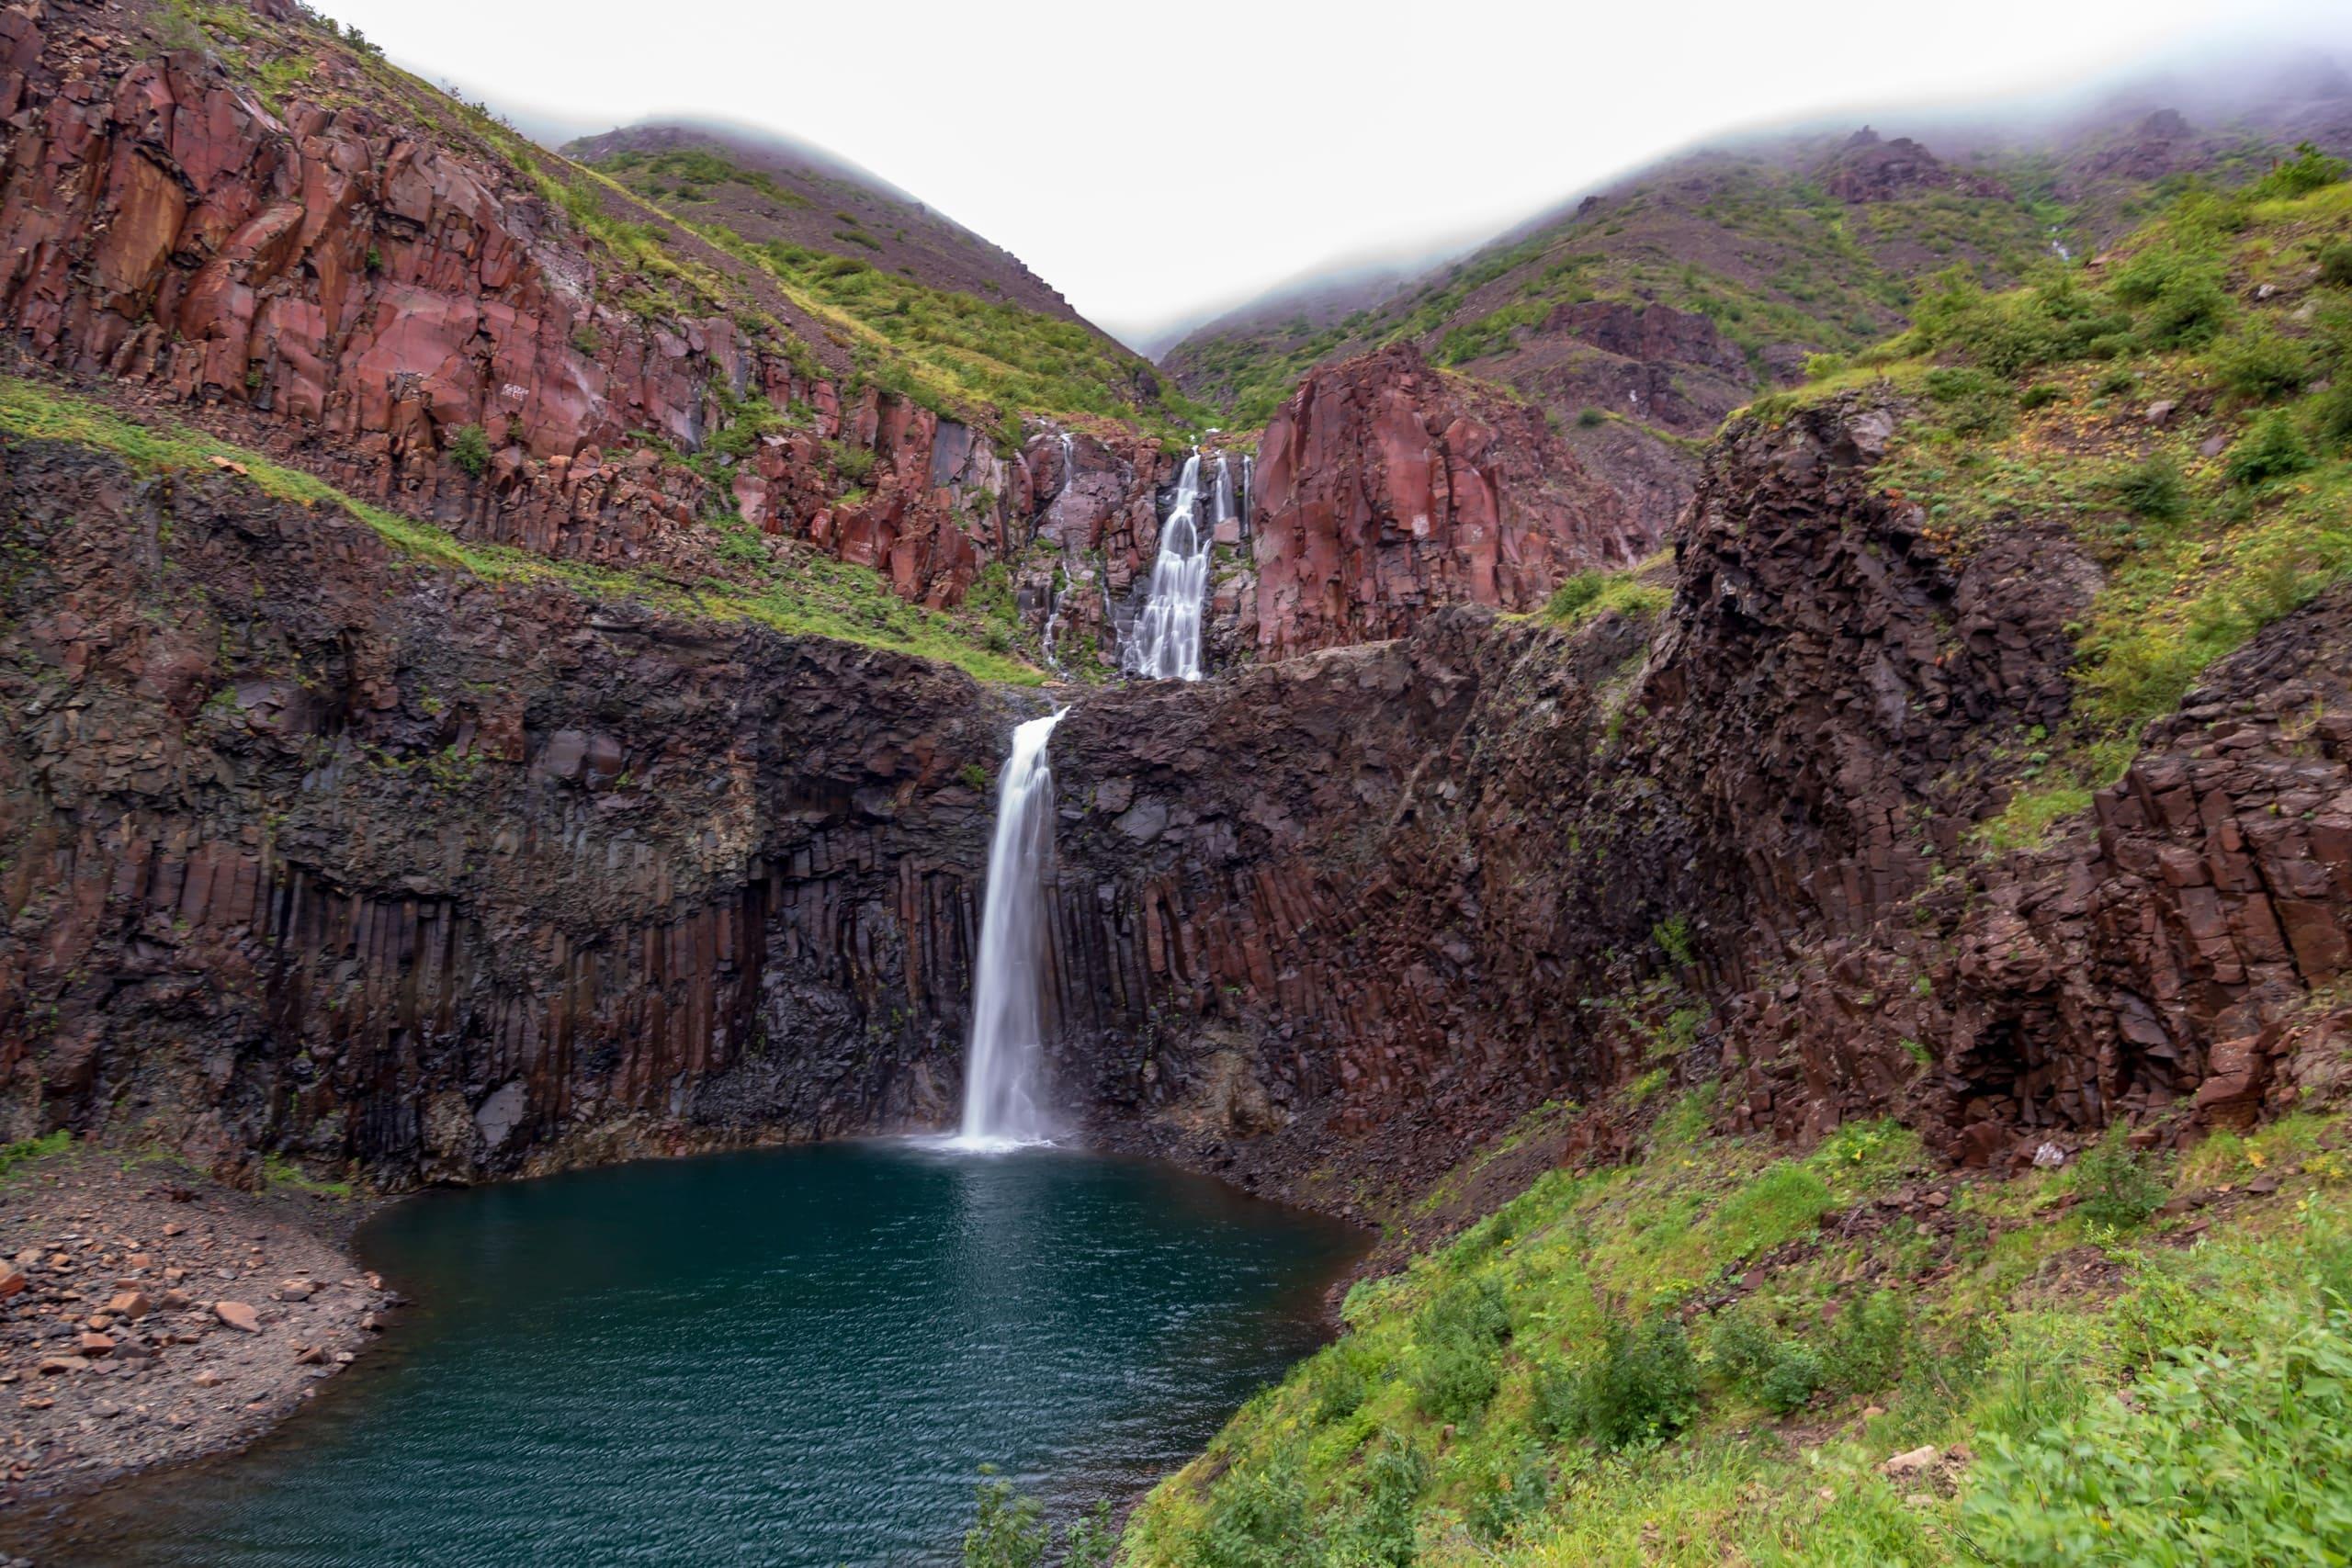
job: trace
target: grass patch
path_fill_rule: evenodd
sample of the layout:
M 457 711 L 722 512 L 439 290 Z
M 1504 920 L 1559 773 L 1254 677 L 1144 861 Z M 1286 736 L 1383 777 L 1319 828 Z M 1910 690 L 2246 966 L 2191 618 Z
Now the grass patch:
M 2352 1180 L 2301 1173 L 2302 1191 L 2222 1216 L 2197 1247 L 2104 1244 L 2122 1276 L 2105 1289 L 2052 1293 L 2044 1268 L 2085 1241 L 2094 1193 L 2116 1195 L 2137 1216 L 2106 1235 L 2162 1235 L 2156 1169 L 2119 1142 L 2066 1170 L 1962 1188 L 1959 1232 L 1945 1236 L 1870 1201 L 1920 1172 L 1917 1143 L 1890 1122 L 1849 1125 L 1798 1160 L 1737 1138 L 1657 1142 L 1641 1160 L 1578 1175 L 1556 1169 L 1449 1244 L 1350 1292 L 1344 1337 L 1250 1401 L 1196 1461 L 1156 1489 L 1128 1521 L 1122 1561 L 1136 1568 L 1224 1564 L 1680 1562 L 2324 1562 L 2311 1543 L 2345 1539 L 2352 1389 Z M 2274 1138 L 2273 1168 L 2332 1155 L 2342 1122 L 2307 1116 Z M 1981 1456 L 1975 1465 L 1903 1478 L 1880 1468 L 1894 1452 L 1962 1443 Z M 1432 1346 L 1446 1346 L 1445 1382 L 1458 1396 L 1430 1400 Z
M 1569 628 L 1611 612 L 1633 618 L 1645 618 L 1664 610 L 1672 594 L 1666 587 L 1642 580 L 1637 570 L 1615 572 L 1589 570 L 1577 573 L 1555 589 L 1541 613 L 1546 622 Z
M 46 1157 L 64 1152 L 70 1145 L 71 1136 L 67 1131 L 60 1129 L 43 1135 L 0 1145 L 0 1183 L 8 1180 L 23 1167 Z
M 347 1179 L 321 1180 L 309 1176 L 300 1166 L 282 1155 L 272 1154 L 265 1156 L 262 1164 L 265 1187 L 286 1187 L 309 1193 L 346 1200 L 353 1195 L 353 1184 Z

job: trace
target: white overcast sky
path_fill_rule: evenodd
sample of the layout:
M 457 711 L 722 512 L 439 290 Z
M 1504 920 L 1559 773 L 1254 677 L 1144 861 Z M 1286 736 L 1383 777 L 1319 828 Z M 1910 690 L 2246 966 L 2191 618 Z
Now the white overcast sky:
M 1942 103 L 2064 85 L 2157 51 L 2196 59 L 2206 39 L 2352 34 L 2352 4 L 2289 0 L 1955 0 L 1860 6 L 1636 3 L 1521 5 L 1492 0 L 1307 4 L 1264 0 L 1167 8 L 1099 0 L 323 0 L 322 10 L 364 30 L 406 67 L 488 100 L 536 132 L 596 130 L 662 115 L 729 118 L 779 130 L 834 150 L 1013 252 L 1100 325 L 1134 341 L 1336 261 L 1495 232 L 1596 180 L 1701 137 L 1826 110 Z

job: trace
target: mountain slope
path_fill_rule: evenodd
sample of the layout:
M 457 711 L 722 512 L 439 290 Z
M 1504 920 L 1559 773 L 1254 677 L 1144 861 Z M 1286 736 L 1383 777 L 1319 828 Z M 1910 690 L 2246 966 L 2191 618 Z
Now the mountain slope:
M 595 168 L 684 219 L 722 223 L 759 244 L 774 240 L 855 257 L 938 288 L 963 292 L 1071 321 L 1080 320 L 1060 295 L 1012 254 L 865 171 L 806 144 L 746 128 L 650 121 L 577 140 L 560 149 L 565 156 Z
M 1696 463 L 1690 443 L 1760 390 L 1797 378 L 1809 354 L 1849 352 L 1904 324 L 1918 280 L 1955 265 L 1988 285 L 2012 282 L 2063 253 L 2080 256 L 2114 238 L 2189 174 L 2236 184 L 2260 172 L 2299 134 L 2335 148 L 2352 146 L 2352 84 L 2325 72 L 2302 71 L 2289 89 L 2256 94 L 2208 111 L 2232 118 L 2196 125 L 2175 110 L 2119 99 L 2090 118 L 2052 129 L 1950 124 L 1921 140 L 1862 130 L 1792 136 L 1688 153 L 1611 185 L 1336 321 L 1299 312 L 1245 312 L 1185 339 L 1160 361 L 1178 384 L 1245 427 L 1263 422 L 1306 368 L 1398 339 L 1413 341 L 1436 362 L 1509 385 L 1544 404 L 1582 454 L 1660 529 L 1688 498 Z
M 1342 1339 L 1258 1398 L 1130 1519 L 1133 1564 L 2298 1562 L 2344 1534 L 2352 1284 L 2352 188 L 2341 162 L 2307 154 L 2231 197 L 2192 191 L 2097 265 L 2000 296 L 1956 286 L 1923 300 L 1918 325 L 1852 369 L 1760 400 L 1711 444 L 1666 604 L 1606 590 L 1555 616 L 1605 682 L 1589 695 L 1522 684 L 1525 711 L 1480 760 L 1502 774 L 1581 722 L 1577 788 L 1490 789 L 1461 861 L 1487 860 L 1464 914 L 1489 920 L 1512 904 L 1556 931 L 1485 948 L 1543 976 L 1489 975 L 1498 991 L 1566 981 L 1577 1068 L 1498 1115 L 1493 1085 L 1442 1108 L 1487 1129 L 1388 1223 L 1388 1273 L 1350 1292 Z M 1542 971 L 1582 945 L 1582 982 Z M 1628 617 L 1650 621 L 1645 650 L 1623 654 Z M 1396 1160 L 1412 1122 L 1384 1129 Z

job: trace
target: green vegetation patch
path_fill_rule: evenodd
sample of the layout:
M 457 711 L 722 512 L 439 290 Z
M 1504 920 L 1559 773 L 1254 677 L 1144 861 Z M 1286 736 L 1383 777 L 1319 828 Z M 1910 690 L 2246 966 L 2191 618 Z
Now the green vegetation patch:
M 1237 1564 L 2183 1562 L 2325 1562 L 2352 1522 L 2352 1453 L 2343 1434 L 2352 1398 L 2352 1173 L 2340 1121 L 2306 1117 L 2291 1137 L 2266 1135 L 2267 1163 L 2290 1184 L 2265 1203 L 2209 1213 L 2201 1245 L 2183 1247 L 2156 1210 L 2165 1195 L 2256 1156 L 2245 1140 L 2177 1171 L 2118 1140 L 2096 1145 L 2062 1170 L 1961 1187 L 1950 1206 L 1883 1205 L 1926 1175 L 1916 1141 L 1891 1122 L 1852 1124 L 1800 1158 L 1744 1139 L 1664 1134 L 1664 1115 L 1643 1156 L 1581 1175 L 1555 1169 L 1448 1245 L 1349 1293 L 1344 1337 L 1251 1401 L 1194 1462 L 1159 1487 L 1130 1519 L 1121 1560 L 1134 1568 Z
M 61 1129 L 43 1135 L 0 1145 L 0 1184 L 9 1180 L 24 1167 L 49 1156 L 62 1153 L 70 1146 L 71 1137 L 67 1131 Z

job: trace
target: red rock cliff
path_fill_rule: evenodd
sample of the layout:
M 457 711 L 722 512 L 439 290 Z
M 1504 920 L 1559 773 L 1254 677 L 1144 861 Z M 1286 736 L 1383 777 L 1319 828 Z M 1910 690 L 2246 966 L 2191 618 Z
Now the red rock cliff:
M 1268 426 L 1259 455 L 1254 511 L 1258 651 L 1264 657 L 1401 635 L 1434 608 L 1462 602 L 1524 611 L 1541 603 L 1565 577 L 1589 566 L 1630 564 L 1656 546 L 1657 537 L 1551 434 L 1541 412 L 1498 390 L 1434 370 L 1408 345 L 1399 344 L 1312 373 Z
M 316 27 L 261 5 L 227 46 L 200 51 L 133 6 L 40 0 L 0 11 L 0 317 L 36 359 L 180 410 L 366 495 L 480 536 L 564 557 L 710 570 L 718 538 L 697 521 L 731 498 L 752 523 L 883 571 L 904 598 L 953 604 L 1026 511 L 1020 481 L 975 430 L 875 389 L 844 392 L 845 355 L 763 275 Z M 721 487 L 663 452 L 698 452 L 754 399 L 788 417 L 735 464 Z M 616 249 L 548 197 L 567 186 L 573 202 L 658 234 L 637 254 Z M 293 64 L 300 85 L 273 108 L 250 80 L 255 66 Z M 491 454 L 479 475 L 449 456 L 455 433 L 479 424 Z M 839 472 L 842 452 L 863 453 L 855 486 Z

